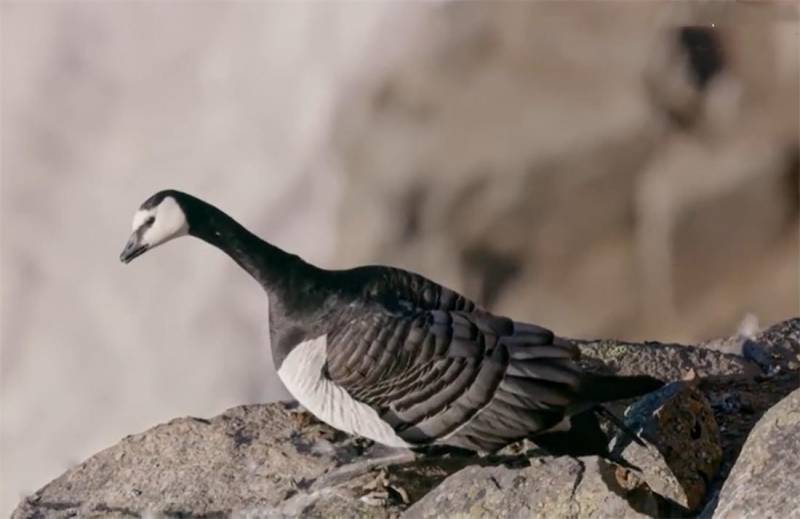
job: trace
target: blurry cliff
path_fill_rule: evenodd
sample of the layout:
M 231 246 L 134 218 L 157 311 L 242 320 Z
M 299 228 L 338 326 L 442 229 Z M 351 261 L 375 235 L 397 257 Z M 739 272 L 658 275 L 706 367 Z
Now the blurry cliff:
M 501 3 L 431 4 L 371 3 L 121 4 L 2 3 L 2 265 L 2 384 L 0 513 L 74 462 L 130 433 L 177 415 L 210 416 L 235 405 L 286 396 L 270 367 L 263 295 L 221 254 L 191 240 L 171 244 L 123 269 L 116 260 L 135 207 L 158 188 L 178 187 L 216 203 L 260 235 L 325 267 L 378 261 L 415 269 L 479 299 L 490 308 L 555 328 L 563 335 L 687 341 L 731 333 L 747 312 L 768 323 L 798 314 L 798 11 L 791 3 Z
M 416 44 L 358 86 L 362 89 L 341 107 L 335 139 L 347 185 L 341 220 L 340 255 L 344 264 L 375 260 L 406 265 L 472 294 L 497 311 L 544 322 L 568 335 L 695 338 L 730 331 L 747 311 L 771 320 L 798 313 L 798 37 L 796 12 L 759 5 L 707 4 L 702 10 L 684 2 L 666 12 L 660 5 L 502 4 L 445 5 L 407 38 Z M 397 36 L 388 34 L 381 48 Z

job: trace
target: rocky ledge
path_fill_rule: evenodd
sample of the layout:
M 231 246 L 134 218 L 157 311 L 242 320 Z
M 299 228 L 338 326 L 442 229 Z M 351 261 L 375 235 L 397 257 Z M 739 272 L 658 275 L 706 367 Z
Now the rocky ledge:
M 614 436 L 611 447 L 636 467 L 623 467 L 596 457 L 575 458 L 547 456 L 526 441 L 484 458 L 452 453 L 421 455 L 387 450 L 328 428 L 291 404 L 279 403 L 236 407 L 212 419 L 180 418 L 127 438 L 84 461 L 21 502 L 13 518 L 174 516 L 179 517 L 275 517 L 303 515 L 309 517 L 437 517 L 441 516 L 510 517 L 734 517 L 745 513 L 786 518 L 800 508 L 800 484 L 797 477 L 800 443 L 800 318 L 780 323 L 751 338 L 734 337 L 693 346 L 653 343 L 634 344 L 611 341 L 580 342 L 590 369 L 630 374 L 647 373 L 673 382 L 636 402 L 616 406 L 628 426 L 643 438 L 641 445 L 626 435 Z

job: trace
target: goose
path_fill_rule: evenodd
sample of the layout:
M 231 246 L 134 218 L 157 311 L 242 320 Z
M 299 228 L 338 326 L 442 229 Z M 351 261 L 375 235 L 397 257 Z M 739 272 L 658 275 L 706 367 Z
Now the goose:
M 318 419 L 339 430 L 373 440 L 390 448 L 423 449 L 436 446 L 489 454 L 526 437 L 553 455 L 608 455 L 608 438 L 599 426 L 598 415 L 608 414 L 603 403 L 640 396 L 664 385 L 660 380 L 646 376 L 618 376 L 587 373 L 578 365 L 579 347 L 541 326 L 493 314 L 470 299 L 419 274 L 388 266 L 364 266 L 343 270 L 329 270 L 317 267 L 259 238 L 221 210 L 204 201 L 178 190 L 163 190 L 146 199 L 133 216 L 132 233 L 119 258 L 126 264 L 152 248 L 184 235 L 194 236 L 222 250 L 259 283 L 267 295 L 271 351 L 277 374 L 292 396 Z

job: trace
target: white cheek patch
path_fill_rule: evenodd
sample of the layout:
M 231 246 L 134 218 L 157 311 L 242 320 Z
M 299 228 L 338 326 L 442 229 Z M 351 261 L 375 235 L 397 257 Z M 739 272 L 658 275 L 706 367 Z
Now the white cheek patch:
M 155 215 L 155 209 L 139 209 L 134 215 L 132 223 L 132 231 L 134 232 L 142 226 L 149 217 Z
M 145 228 L 140 240 L 142 245 L 153 247 L 174 238 L 184 235 L 188 233 L 188 224 L 184 212 L 174 198 L 166 197 L 157 207 L 149 209 L 141 209 L 135 213 L 133 220 L 133 231 L 135 232 L 145 225 L 150 218 L 154 220 L 150 226 Z

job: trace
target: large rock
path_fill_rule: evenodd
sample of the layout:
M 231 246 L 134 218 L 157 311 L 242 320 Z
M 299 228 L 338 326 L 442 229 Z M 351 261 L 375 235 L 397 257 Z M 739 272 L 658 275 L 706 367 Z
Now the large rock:
M 610 517 L 625 518 L 659 516 L 659 502 L 652 494 L 639 488 L 627 490 L 616 482 L 616 466 L 595 457 L 577 458 L 561 457 L 557 458 L 533 458 L 527 467 L 499 466 L 471 466 L 451 476 L 408 510 L 404 516 L 410 519 L 434 518 L 446 516 L 477 517 Z
M 722 489 L 715 510 L 712 504 L 706 515 L 716 518 L 758 517 L 796 517 L 800 508 L 800 431 L 800 390 L 796 390 L 766 413 L 751 432 L 738 459 Z
M 722 449 L 719 431 L 709 402 L 692 384 L 683 382 L 671 384 L 640 399 L 625 411 L 625 425 L 642 436 L 642 444 L 631 440 L 630 435 L 621 433 L 615 439 L 614 452 L 618 452 L 627 461 L 640 468 L 641 472 L 631 470 L 625 479 L 644 482 L 652 491 L 689 510 L 695 510 L 703 504 L 709 488 L 709 483 L 716 475 L 722 459 Z
M 284 403 L 238 407 L 212 419 L 182 418 L 126 438 L 116 445 L 93 456 L 23 501 L 14 514 L 14 518 L 94 516 L 117 517 L 142 514 L 147 512 L 179 516 L 226 516 L 234 512 L 253 516 L 306 514 L 324 516 L 338 516 L 345 510 L 350 514 L 386 515 L 386 509 L 369 506 L 361 497 L 369 494 L 370 479 L 376 476 L 362 471 L 347 478 L 348 485 L 314 484 L 360 452 L 359 443 L 309 418 L 307 414 L 290 410 Z
M 749 434 L 763 414 L 800 386 L 800 356 L 800 319 L 795 318 L 778 323 L 759 333 L 747 333 L 701 343 L 699 347 L 716 351 L 733 352 L 751 358 L 763 374 L 755 376 L 711 376 L 698 380 L 699 388 L 711 403 L 720 432 L 723 449 L 723 461 L 716 479 L 711 482 L 712 490 L 711 495 L 716 496 L 731 470 Z M 711 375 L 725 375 L 719 373 Z

